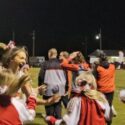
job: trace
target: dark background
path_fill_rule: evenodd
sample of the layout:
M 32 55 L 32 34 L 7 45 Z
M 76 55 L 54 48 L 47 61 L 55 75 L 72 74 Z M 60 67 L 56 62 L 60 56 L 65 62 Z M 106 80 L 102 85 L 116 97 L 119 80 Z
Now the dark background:
M 124 49 L 125 47 L 125 6 L 124 1 L 104 0 L 1 0 L 0 3 L 0 42 L 8 43 L 8 41 L 14 38 L 16 42 L 16 45 L 27 45 L 30 55 L 32 55 L 32 33 L 35 29 L 35 55 L 40 56 L 47 55 L 47 51 L 52 47 L 58 48 L 58 51 L 65 50 L 71 52 L 76 50 L 80 50 L 86 55 L 90 53 L 95 49 L 99 48 L 99 41 L 95 40 L 95 36 L 99 31 L 100 27 L 102 32 L 102 49 Z M 12 32 L 16 35 L 13 37 Z

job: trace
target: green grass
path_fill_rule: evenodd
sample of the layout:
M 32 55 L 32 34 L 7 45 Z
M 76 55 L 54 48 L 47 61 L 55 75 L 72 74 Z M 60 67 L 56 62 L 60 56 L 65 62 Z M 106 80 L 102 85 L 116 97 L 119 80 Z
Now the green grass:
M 112 125 L 125 125 L 125 103 L 124 105 L 121 101 L 120 103 L 119 96 L 119 92 L 121 89 L 125 88 L 125 70 L 117 70 L 116 73 L 116 90 L 115 92 L 113 104 L 117 112 L 117 116 L 113 118 L 113 122 Z M 39 114 L 42 113 L 46 114 L 45 113 L 44 106 L 40 105 L 42 106 L 37 106 L 36 113 L 36 117 L 33 123 L 27 124 L 30 125 L 46 125 L 46 124 Z M 34 87 L 37 86 L 37 78 L 38 76 L 39 68 L 31 68 L 31 71 L 30 71 L 33 82 L 33 85 Z M 65 112 L 64 108 L 63 111 L 64 112 Z

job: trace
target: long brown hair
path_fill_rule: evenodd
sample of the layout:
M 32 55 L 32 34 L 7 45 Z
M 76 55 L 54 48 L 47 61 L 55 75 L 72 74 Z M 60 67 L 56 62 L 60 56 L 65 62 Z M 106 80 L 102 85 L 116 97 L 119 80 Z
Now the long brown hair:
M 79 52 L 75 58 L 73 59 L 74 63 L 78 63 L 76 64 L 81 63 L 85 62 L 85 59 L 82 53 L 82 52 L 79 51 Z
M 26 54 L 27 58 L 28 61 L 28 50 L 27 52 L 26 47 L 22 46 L 24 47 L 16 47 L 12 49 L 7 49 L 4 53 L 2 57 L 2 62 L 4 67 L 7 68 L 8 68 L 8 67 L 10 60 L 11 60 L 20 52 L 24 52 Z

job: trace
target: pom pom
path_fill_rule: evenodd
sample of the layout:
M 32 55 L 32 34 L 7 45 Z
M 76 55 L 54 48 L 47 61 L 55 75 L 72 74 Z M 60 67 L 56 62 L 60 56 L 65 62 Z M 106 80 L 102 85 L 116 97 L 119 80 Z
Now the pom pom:
M 119 96 L 121 101 L 125 103 L 125 89 L 123 90 L 121 90 Z
M 56 86 L 52 89 L 53 94 L 55 94 L 59 92 L 59 86 L 58 85 Z

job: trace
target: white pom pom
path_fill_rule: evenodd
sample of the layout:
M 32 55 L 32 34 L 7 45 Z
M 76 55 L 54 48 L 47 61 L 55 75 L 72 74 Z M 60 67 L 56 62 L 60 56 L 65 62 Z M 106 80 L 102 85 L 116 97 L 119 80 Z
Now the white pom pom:
M 119 96 L 120 96 L 120 100 L 124 102 L 125 102 L 125 89 L 123 90 L 121 90 Z

